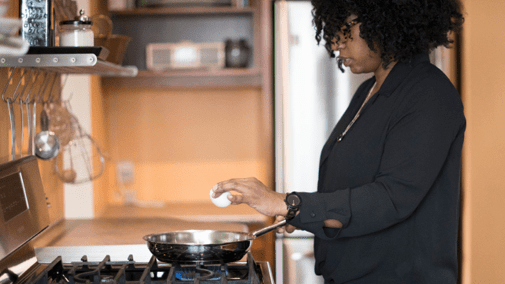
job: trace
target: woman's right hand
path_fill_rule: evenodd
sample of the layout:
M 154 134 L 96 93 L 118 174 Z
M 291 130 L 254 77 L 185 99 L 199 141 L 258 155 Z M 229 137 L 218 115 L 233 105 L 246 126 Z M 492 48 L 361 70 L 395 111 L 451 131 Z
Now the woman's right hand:
M 262 182 L 255 178 L 238 178 L 236 179 L 232 179 L 220 182 L 213 187 L 214 195 L 213 193 L 213 198 L 217 198 L 225 192 L 233 191 L 239 193 L 230 195 L 228 197 L 232 205 L 244 204 L 248 205 L 260 213 L 267 216 L 286 215 L 287 213 L 287 207 L 284 202 L 286 194 L 276 192 L 266 187 Z
M 297 228 L 291 225 L 287 224 L 284 226 L 280 227 L 277 229 L 277 233 L 282 233 L 286 232 L 287 233 L 291 233 L 295 230 L 297 229 Z M 284 220 L 286 218 L 282 216 L 277 216 L 276 219 L 275 223 L 278 223 Z

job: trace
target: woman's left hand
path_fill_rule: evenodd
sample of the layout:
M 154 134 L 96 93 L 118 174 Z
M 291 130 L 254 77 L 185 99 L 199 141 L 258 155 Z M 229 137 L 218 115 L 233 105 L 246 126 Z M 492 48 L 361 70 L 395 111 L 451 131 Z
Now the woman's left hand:
M 289 224 L 285 224 L 287 225 L 280 227 L 277 229 L 277 233 L 281 233 L 281 234 L 285 232 L 289 234 L 295 231 L 297 228 Z M 282 216 L 277 216 L 276 219 L 275 223 L 278 223 L 284 220 L 286 218 Z
M 235 191 L 241 194 L 239 195 L 231 195 L 227 197 L 232 203 L 234 205 L 245 203 L 259 212 L 267 216 L 274 216 L 278 215 L 285 216 L 287 213 L 287 208 L 284 202 L 286 195 L 281 193 L 276 192 L 266 187 L 262 182 L 255 178 L 244 178 L 240 179 L 232 179 L 216 184 L 213 189 L 215 193 L 214 198 L 219 197 L 223 192 Z

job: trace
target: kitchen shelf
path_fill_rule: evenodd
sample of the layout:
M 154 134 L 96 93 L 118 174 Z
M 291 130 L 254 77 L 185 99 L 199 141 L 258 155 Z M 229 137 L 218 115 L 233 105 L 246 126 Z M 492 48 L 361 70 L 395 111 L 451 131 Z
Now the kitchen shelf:
M 205 15 L 205 14 L 209 15 L 214 14 L 218 15 L 223 14 L 251 14 L 255 12 L 255 8 L 251 7 L 238 8 L 236 7 L 173 7 L 171 8 L 139 8 L 127 10 L 115 11 L 110 11 L 110 15 L 123 16 L 128 16 L 151 15 L 189 15 L 194 14 Z
M 105 76 L 114 76 L 135 77 L 138 73 L 138 68 L 135 66 L 123 66 L 98 59 L 96 55 L 87 53 L 85 54 L 28 54 L 20 56 L 8 56 L 0 55 L 0 67 L 12 67 L 33 68 L 37 68 L 51 72 L 54 72 L 70 74 L 91 74 Z
M 152 71 L 139 71 L 138 76 L 132 78 L 110 77 L 101 79 L 108 84 L 127 86 L 156 87 L 225 87 L 236 86 L 261 87 L 262 81 L 262 75 L 260 70 L 256 68 L 227 68 L 215 70 L 191 70 L 169 71 L 158 72 Z

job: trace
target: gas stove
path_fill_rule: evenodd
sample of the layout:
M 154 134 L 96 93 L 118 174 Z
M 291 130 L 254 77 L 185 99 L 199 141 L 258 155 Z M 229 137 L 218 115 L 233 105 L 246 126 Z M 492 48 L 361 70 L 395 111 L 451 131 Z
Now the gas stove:
M 112 261 L 108 254 L 100 262 L 90 261 L 85 254 L 80 261 L 67 263 L 63 261 L 61 256 L 56 257 L 50 264 L 39 264 L 34 273 L 28 273 L 19 277 L 11 274 L 12 279 L 19 284 L 25 283 L 44 284 L 53 283 L 64 284 L 87 283 L 97 284 L 110 283 L 128 284 L 161 283 L 171 284 L 184 283 L 197 283 L 206 284 L 219 283 L 240 284 L 244 283 L 251 284 L 271 283 L 268 279 L 264 279 L 264 270 L 269 268 L 256 263 L 249 252 L 246 262 L 212 265 L 173 265 L 160 262 L 153 256 L 148 263 L 135 262 L 133 254 L 123 261 Z
M 94 284 L 115 283 L 122 284 L 191 283 L 212 284 L 217 283 L 240 284 L 274 284 L 269 263 L 264 261 L 255 261 L 250 252 L 239 262 L 206 265 L 200 264 L 170 264 L 158 261 L 148 250 L 146 245 L 81 246 L 69 247 L 50 247 L 34 248 L 31 241 L 39 234 L 48 229 L 50 225 L 45 197 L 42 186 L 36 158 L 31 156 L 0 165 L 0 284 L 70 284 L 81 283 Z

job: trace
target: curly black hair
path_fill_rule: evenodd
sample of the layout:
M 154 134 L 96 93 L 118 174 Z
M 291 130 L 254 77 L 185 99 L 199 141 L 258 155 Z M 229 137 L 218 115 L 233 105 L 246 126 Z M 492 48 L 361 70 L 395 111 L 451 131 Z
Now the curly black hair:
M 326 47 L 331 57 L 336 57 L 332 48 L 332 40 L 341 40 L 337 34 L 345 24 L 345 20 L 352 14 L 356 15 L 360 26 L 360 35 L 367 43 L 371 50 L 380 52 L 384 69 L 392 62 L 409 62 L 416 55 L 433 49 L 441 45 L 450 47 L 453 42 L 449 34 L 460 31 L 464 20 L 462 9 L 462 5 L 459 0 L 311 0 L 313 7 L 313 21 L 316 31 L 316 38 L 318 45 L 324 38 Z M 338 62 L 341 71 L 342 62 Z

